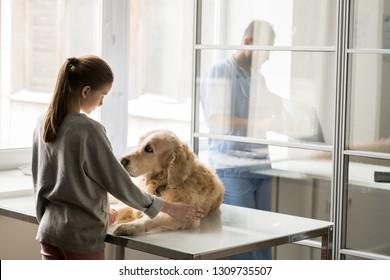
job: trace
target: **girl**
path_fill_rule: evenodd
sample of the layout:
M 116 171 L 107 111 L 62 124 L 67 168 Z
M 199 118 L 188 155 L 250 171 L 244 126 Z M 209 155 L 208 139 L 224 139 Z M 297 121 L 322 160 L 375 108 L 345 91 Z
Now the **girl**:
M 201 209 L 185 204 L 172 204 L 142 191 L 132 182 L 128 174 L 115 157 L 103 126 L 81 112 L 89 114 L 97 107 L 103 105 L 103 100 L 110 90 L 113 82 L 113 73 L 108 64 L 97 56 L 84 56 L 77 58 L 70 58 L 66 60 L 59 72 L 53 96 L 47 112 L 44 118 L 39 119 L 34 133 L 32 167 L 37 219 L 39 223 L 37 239 L 41 244 L 42 259 L 104 259 L 105 239 L 109 222 L 115 220 L 115 212 L 109 213 L 108 192 L 130 206 L 141 210 L 150 217 L 156 216 L 160 210 L 179 220 L 188 221 L 201 218 L 203 214 Z

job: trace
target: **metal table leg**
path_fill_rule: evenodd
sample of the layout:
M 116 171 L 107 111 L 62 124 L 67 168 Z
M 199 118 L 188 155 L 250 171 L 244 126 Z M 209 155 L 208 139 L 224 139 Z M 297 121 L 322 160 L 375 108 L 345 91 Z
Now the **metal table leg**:
M 124 260 L 125 254 L 125 248 L 122 246 L 116 245 L 115 248 L 115 259 L 118 260 Z
M 332 258 L 333 237 L 333 227 L 329 227 L 328 229 L 328 233 L 322 236 L 321 255 L 321 259 L 324 260 L 331 260 Z

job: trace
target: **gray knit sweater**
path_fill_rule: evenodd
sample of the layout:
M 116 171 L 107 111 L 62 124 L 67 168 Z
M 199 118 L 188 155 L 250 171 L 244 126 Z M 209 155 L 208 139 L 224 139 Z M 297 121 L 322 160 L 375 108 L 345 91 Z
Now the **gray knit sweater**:
M 165 202 L 161 199 L 143 192 L 132 182 L 128 174 L 115 157 L 112 151 L 110 143 L 101 124 L 83 114 L 68 114 L 60 126 L 57 138 L 53 143 L 44 144 L 42 140 L 42 118 L 38 121 L 33 140 L 33 151 L 32 168 L 37 218 L 39 225 L 37 236 L 37 240 L 76 253 L 91 253 L 98 252 L 104 249 L 108 223 L 109 212 L 108 193 L 125 203 L 144 212 L 148 216 L 153 217 L 158 214 Z

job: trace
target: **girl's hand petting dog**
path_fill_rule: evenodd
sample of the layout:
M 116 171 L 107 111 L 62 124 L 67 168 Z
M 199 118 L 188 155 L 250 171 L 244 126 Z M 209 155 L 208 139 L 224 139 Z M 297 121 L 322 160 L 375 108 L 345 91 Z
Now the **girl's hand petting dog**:
M 190 205 L 183 203 L 178 202 L 174 203 L 170 203 L 166 201 L 161 211 L 166 213 L 172 217 L 178 220 L 185 222 L 192 222 L 199 219 L 203 218 L 204 216 L 203 210 L 201 208 Z
M 109 219 L 109 223 L 110 225 L 114 223 L 115 222 L 118 215 L 118 211 L 114 209 L 110 209 Z

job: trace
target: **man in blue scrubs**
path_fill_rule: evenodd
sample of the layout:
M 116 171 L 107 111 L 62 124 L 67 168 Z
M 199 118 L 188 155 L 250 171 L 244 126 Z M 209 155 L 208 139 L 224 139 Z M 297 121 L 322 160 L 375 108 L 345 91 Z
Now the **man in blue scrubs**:
M 248 137 L 248 124 L 251 95 L 267 96 L 268 91 L 264 77 L 259 70 L 262 64 L 268 60 L 268 51 L 237 50 L 232 56 L 219 62 L 213 66 L 204 78 L 201 87 L 201 104 L 210 133 Z M 224 203 L 263 210 L 270 210 L 270 199 L 271 177 L 259 174 L 256 170 L 270 168 L 267 145 L 256 144 L 209 138 L 209 157 L 210 165 L 214 168 L 221 179 L 225 187 Z M 272 26 L 264 21 L 252 21 L 245 30 L 242 40 L 242 45 L 273 45 L 275 34 Z M 271 248 L 233 256 L 233 259 L 271 259 Z M 261 114 L 264 118 L 255 120 L 264 127 L 260 128 L 267 131 L 267 119 L 272 117 L 272 107 L 263 100 L 264 105 Z M 252 82 L 256 78 L 256 87 Z

